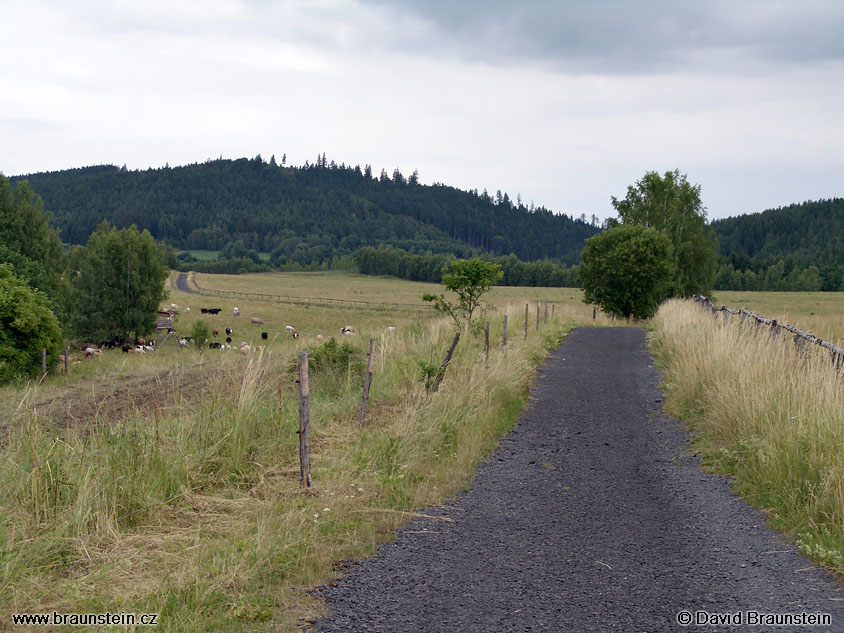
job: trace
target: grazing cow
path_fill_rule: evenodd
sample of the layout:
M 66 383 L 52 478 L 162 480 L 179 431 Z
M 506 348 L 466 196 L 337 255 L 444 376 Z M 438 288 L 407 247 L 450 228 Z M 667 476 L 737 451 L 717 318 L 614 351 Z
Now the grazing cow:
M 209 348 L 214 349 L 221 349 L 221 344 L 218 342 L 212 342 L 209 344 Z
M 127 345 L 129 344 L 124 344 L 121 348 L 123 353 L 127 353 L 134 348 L 131 347 L 133 346 Z
M 173 303 L 170 304 L 170 309 L 174 311 L 179 309 L 177 304 Z
M 186 307 L 185 310 L 186 313 L 190 313 L 190 307 Z
M 146 341 L 145 339 L 141 337 L 137 337 L 135 343 L 136 345 L 140 345 L 141 346 L 146 345 Z
M 232 340 L 233 339 L 229 336 L 227 336 L 225 340 L 227 344 L 231 344 Z
M 179 339 L 178 343 L 180 347 L 187 347 L 189 342 L 187 338 L 182 338 L 180 339 Z
M 219 333 L 219 329 L 218 328 L 214 328 L 212 331 L 212 333 L 213 337 L 217 337 Z
M 95 356 L 101 356 L 102 352 L 99 348 L 95 347 L 87 347 L 84 351 L 84 357 L 89 358 Z
M 263 340 L 267 340 L 268 338 L 268 333 L 266 332 L 261 332 L 261 337 Z
M 201 308 L 201 312 L 202 314 L 206 314 L 208 313 L 208 309 L 206 308 Z
M 291 336 L 295 339 L 299 337 L 299 335 L 298 331 L 294 329 L 291 333 Z
M 295 328 L 293 326 L 289 325 L 285 325 L 285 329 L 287 332 L 291 332 L 294 331 Z
M 235 317 L 239 317 L 240 315 L 239 308 L 235 306 L 233 309 L 233 316 Z
M 245 342 L 242 342 L 239 349 L 240 353 L 244 355 L 248 355 L 251 351 L 251 349 L 249 345 L 244 341 Z
M 393 326 L 388 326 L 387 328 L 387 332 L 390 333 L 394 332 L 397 329 Z
M 231 335 L 232 333 L 232 328 L 227 328 L 229 327 L 225 328 L 225 332 L 227 335 Z
M 215 309 L 208 309 L 208 314 L 216 315 L 220 313 L 222 309 L 218 308 L 213 308 Z
M 348 326 L 343 326 L 341 329 L 341 333 L 344 335 L 351 335 L 355 334 L 355 328 L 347 325 Z
M 318 334 L 316 337 L 317 342 L 318 341 L 322 341 L 324 338 L 322 334 Z
M 262 319 L 257 317 L 252 317 L 251 319 L 251 323 L 257 325 L 263 325 L 264 323 Z

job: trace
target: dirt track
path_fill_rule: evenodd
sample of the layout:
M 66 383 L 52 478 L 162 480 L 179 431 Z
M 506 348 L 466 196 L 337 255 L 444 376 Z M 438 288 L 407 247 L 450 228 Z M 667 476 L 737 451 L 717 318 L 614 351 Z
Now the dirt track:
M 783 631 L 844 631 L 844 595 L 840 583 L 815 567 L 765 527 L 762 515 L 734 498 L 723 478 L 703 473 L 696 458 L 688 452 L 688 437 L 680 424 L 661 413 L 660 375 L 651 367 L 643 330 L 627 328 L 585 328 L 574 331 L 562 347 L 552 354 L 533 391 L 533 401 L 518 426 L 481 469 L 468 492 L 442 508 L 425 511 L 453 520 L 417 519 L 375 557 L 356 566 L 347 576 L 322 591 L 334 615 L 316 623 L 320 631 L 438 632 L 593 631 L 653 632 L 686 630 Z M 760 627 L 749 624 L 753 612 L 829 614 L 828 626 Z M 694 624 L 702 612 L 741 619 L 741 625 L 712 627 Z M 680 627 L 677 614 L 692 613 L 692 626 Z

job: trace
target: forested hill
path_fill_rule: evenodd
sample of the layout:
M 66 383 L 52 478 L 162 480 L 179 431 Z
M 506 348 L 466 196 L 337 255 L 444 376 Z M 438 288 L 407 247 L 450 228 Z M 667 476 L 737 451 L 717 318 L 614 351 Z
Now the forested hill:
M 740 255 L 760 259 L 792 257 L 799 265 L 817 264 L 844 263 L 844 198 L 834 198 L 828 200 L 810 201 L 757 213 L 714 221 L 712 225 L 720 242 L 720 251 L 723 256 Z
M 719 240 L 721 257 L 715 288 L 727 290 L 816 290 L 837 291 L 844 290 L 844 198 L 835 198 L 827 200 L 810 201 L 758 213 L 714 221 L 712 225 Z
M 415 171 L 409 178 L 400 173 L 373 175 L 370 169 L 328 163 L 323 155 L 316 164 L 290 168 L 260 159 L 217 160 L 180 167 L 131 171 L 112 166 L 100 166 L 14 177 L 12 181 L 26 179 L 43 200 L 64 240 L 75 244 L 84 243 L 103 219 L 119 227 L 134 224 L 178 248 L 218 250 L 240 239 L 247 248 L 274 254 L 274 261 L 320 261 L 349 254 L 366 245 L 390 245 L 410 251 L 428 251 L 466 256 L 481 251 L 502 255 L 514 253 L 522 260 L 558 259 L 570 264 L 577 263 L 585 239 L 598 232 L 598 227 L 542 208 L 529 208 L 499 192 L 494 196 L 439 184 L 421 185 Z

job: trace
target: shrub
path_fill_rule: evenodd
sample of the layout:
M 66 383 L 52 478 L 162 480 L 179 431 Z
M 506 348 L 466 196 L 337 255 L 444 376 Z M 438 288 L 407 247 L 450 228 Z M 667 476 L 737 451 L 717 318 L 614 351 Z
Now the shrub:
M 31 288 L 24 282 L 14 276 L 10 265 L 0 264 L 0 383 L 21 378 L 37 378 L 41 371 L 41 349 L 47 349 L 47 367 L 54 367 L 57 363 L 62 341 L 61 329 L 45 294 Z
M 203 347 L 208 338 L 211 336 L 211 331 L 206 321 L 202 320 L 196 320 L 193 324 L 192 328 L 188 336 L 193 340 L 195 345 L 199 347 Z

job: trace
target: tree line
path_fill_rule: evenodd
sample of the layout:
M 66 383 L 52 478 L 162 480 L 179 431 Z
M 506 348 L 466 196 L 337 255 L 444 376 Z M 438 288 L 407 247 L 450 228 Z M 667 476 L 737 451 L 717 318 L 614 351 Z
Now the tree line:
M 355 261 L 358 271 L 363 274 L 372 275 L 389 275 L 408 280 L 441 283 L 443 278 L 443 272 L 456 258 L 449 254 L 421 253 L 411 253 L 388 246 L 376 247 L 363 247 L 356 252 Z M 502 272 L 502 277 L 496 281 L 502 285 L 556 287 L 578 287 L 578 265 L 568 267 L 564 263 L 548 259 L 531 262 L 523 262 L 513 254 L 501 257 L 485 254 L 480 257 L 483 261 L 497 264 Z
M 801 290 L 839 291 L 844 288 L 844 198 L 833 198 L 796 204 L 747 215 L 715 221 L 711 223 L 720 243 L 720 256 L 715 288 L 726 290 L 768 290 L 772 291 Z
M 501 256 L 512 253 L 525 262 L 549 258 L 575 265 L 585 239 L 598 232 L 595 219 L 573 218 L 520 200 L 500 191 L 465 191 L 439 183 L 423 185 L 416 171 L 407 177 L 398 169 L 376 175 L 371 166 L 337 164 L 321 154 L 315 162 L 293 167 L 257 156 L 253 159 L 217 160 L 180 167 L 132 171 L 110 165 L 26 175 L 28 181 L 45 200 L 65 241 L 81 245 L 103 218 L 119 228 L 134 225 L 178 249 L 219 251 L 240 241 L 247 249 L 271 254 L 270 263 L 276 268 L 296 264 L 307 268 L 350 255 L 362 247 L 386 244 L 410 252 L 449 253 L 461 259 L 486 252 Z
M 147 335 L 155 329 L 158 305 L 166 296 L 164 282 L 169 274 L 164 248 L 146 231 L 140 231 L 133 226 L 119 230 L 105 221 L 89 235 L 85 245 L 65 249 L 57 231 L 50 223 L 42 201 L 24 181 L 14 186 L 0 174 L 0 383 L 18 379 L 35 378 L 40 374 L 42 349 L 46 351 L 48 367 L 56 366 L 65 338 L 76 337 L 94 342 L 128 340 L 137 335 Z

